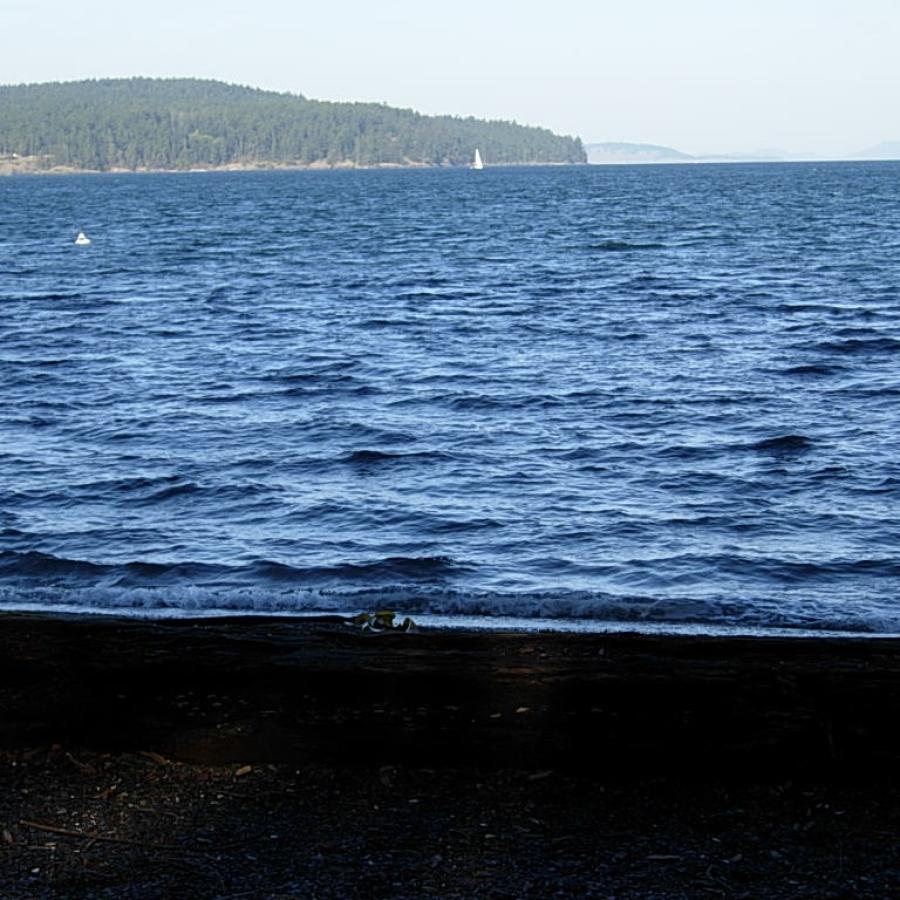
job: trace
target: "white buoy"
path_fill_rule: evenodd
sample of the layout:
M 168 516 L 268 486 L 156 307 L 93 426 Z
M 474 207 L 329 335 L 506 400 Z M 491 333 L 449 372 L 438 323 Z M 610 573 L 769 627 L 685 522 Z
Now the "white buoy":
M 79 231 L 74 243 L 79 246 L 83 246 L 91 244 L 91 240 L 87 237 L 83 231 Z

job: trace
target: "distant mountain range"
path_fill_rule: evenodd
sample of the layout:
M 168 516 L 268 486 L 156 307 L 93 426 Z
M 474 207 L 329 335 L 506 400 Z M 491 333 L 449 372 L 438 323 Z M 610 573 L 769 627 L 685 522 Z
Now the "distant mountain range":
M 426 115 L 381 104 L 315 101 L 296 94 L 278 93 L 209 80 L 132 78 L 10 86 L 0 86 L 0 175 L 41 171 L 138 171 L 247 168 L 414 166 L 462 166 L 470 164 L 478 147 L 487 164 L 569 164 L 587 161 L 579 138 L 559 136 L 546 129 L 524 126 L 512 122 Z
M 812 154 L 793 154 L 778 150 L 765 150 L 747 154 L 691 155 L 663 145 L 617 142 L 586 143 L 585 148 L 589 164 L 650 164 L 720 162 L 776 162 L 780 161 L 826 159 Z M 849 160 L 900 160 L 900 141 L 882 143 L 845 158 Z
M 647 163 L 688 162 L 694 161 L 694 157 L 669 147 L 658 145 L 615 142 L 585 144 L 588 162 L 592 164 Z
M 893 141 L 889 142 L 884 142 L 855 154 L 853 158 L 860 159 L 885 160 L 900 160 L 900 141 Z
M 615 142 L 585 144 L 589 164 L 687 163 L 708 162 L 765 162 L 782 161 L 789 156 L 779 151 L 761 151 L 750 154 L 691 155 L 663 145 Z

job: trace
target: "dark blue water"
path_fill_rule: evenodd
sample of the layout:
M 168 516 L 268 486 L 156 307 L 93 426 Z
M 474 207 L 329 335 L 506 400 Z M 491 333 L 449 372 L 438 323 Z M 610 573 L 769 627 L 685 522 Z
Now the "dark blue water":
M 900 628 L 900 164 L 851 164 L 209 174 L 0 178 L 0 605 L 149 610 L 352 610 L 388 606 L 414 614 L 483 615 L 887 632 Z M 82 227 L 94 241 L 88 248 L 72 245 Z

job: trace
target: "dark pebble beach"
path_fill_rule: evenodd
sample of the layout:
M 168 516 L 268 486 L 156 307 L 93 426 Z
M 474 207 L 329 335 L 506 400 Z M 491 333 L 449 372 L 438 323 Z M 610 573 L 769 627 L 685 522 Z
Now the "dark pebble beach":
M 0 798 L 0 898 L 542 897 L 665 898 L 726 897 L 890 898 L 900 891 L 897 784 L 900 658 L 891 639 L 737 638 L 439 630 L 374 634 L 332 618 L 313 620 L 249 618 L 165 621 L 7 614 L 0 618 Z

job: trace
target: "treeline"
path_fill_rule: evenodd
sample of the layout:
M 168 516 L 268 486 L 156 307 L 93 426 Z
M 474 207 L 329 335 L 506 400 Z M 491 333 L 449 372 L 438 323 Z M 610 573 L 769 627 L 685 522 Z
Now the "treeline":
M 489 164 L 582 163 L 587 160 L 580 139 L 557 136 L 548 130 L 505 122 L 443 116 L 428 116 L 379 104 L 326 102 L 206 80 L 132 78 L 0 87 L 0 155 L 40 158 L 43 167 L 61 166 L 104 171 L 112 169 L 179 169 L 233 165 L 464 165 L 471 162 L 476 146 Z

